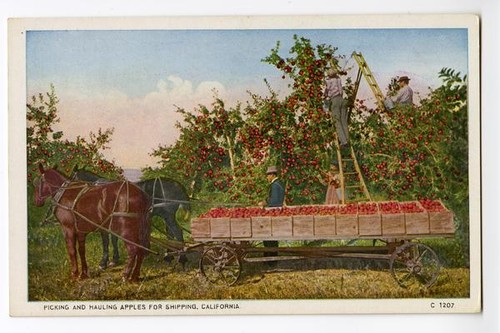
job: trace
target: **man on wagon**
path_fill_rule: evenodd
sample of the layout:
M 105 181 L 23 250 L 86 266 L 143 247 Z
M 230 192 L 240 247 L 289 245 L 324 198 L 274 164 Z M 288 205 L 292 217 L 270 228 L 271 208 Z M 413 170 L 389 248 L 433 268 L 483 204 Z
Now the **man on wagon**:
M 285 198 L 285 189 L 283 185 L 280 181 L 278 177 L 278 170 L 276 166 L 269 166 L 266 172 L 266 176 L 268 181 L 270 185 L 269 188 L 268 197 L 266 201 L 259 204 L 263 207 L 265 206 L 274 208 L 278 208 L 283 206 Z M 278 247 L 278 241 L 263 241 L 264 247 Z M 275 252 L 265 252 L 263 256 L 275 256 L 278 254 Z
M 284 202 L 285 195 L 285 191 L 284 187 L 280 181 L 278 177 L 278 171 L 276 166 L 271 166 L 267 169 L 266 176 L 270 186 L 268 195 L 268 199 L 266 201 L 266 205 L 269 207 L 282 207 Z

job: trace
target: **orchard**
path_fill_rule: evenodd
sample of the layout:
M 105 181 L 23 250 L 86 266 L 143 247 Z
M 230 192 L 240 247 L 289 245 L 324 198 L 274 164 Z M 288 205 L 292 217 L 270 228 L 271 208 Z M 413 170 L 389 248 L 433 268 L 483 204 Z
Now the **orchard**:
M 227 108 L 217 96 L 210 107 L 201 106 L 193 111 L 179 110 L 185 120 L 178 124 L 181 134 L 177 142 L 169 146 L 159 146 L 152 154 L 160 159 L 160 168 L 145 170 L 146 175 L 163 175 L 176 178 L 185 184 L 193 197 L 231 204 L 253 206 L 267 197 L 268 185 L 265 179 L 265 170 L 270 165 L 276 165 L 280 171 L 280 177 L 286 188 L 286 205 L 316 205 L 324 202 L 325 188 L 322 176 L 336 157 L 333 140 L 335 130 L 329 115 L 323 111 L 323 95 L 325 71 L 344 56 L 337 54 L 337 48 L 326 45 L 313 46 L 310 40 L 294 36 L 295 45 L 284 56 L 279 43 L 262 61 L 275 67 L 282 79 L 289 83 L 290 93 L 283 97 L 278 96 L 266 80 L 269 93 L 265 96 L 253 94 L 245 106 Z M 468 180 L 467 77 L 450 69 L 444 69 L 438 74 L 443 83 L 417 105 L 386 110 L 370 109 L 363 100 L 354 99 L 352 80 L 346 76 L 342 77 L 348 102 L 352 105 L 349 124 L 351 141 L 372 197 L 377 201 L 433 201 L 439 199 L 454 212 L 457 231 L 464 253 L 468 253 Z M 387 92 L 392 95 L 397 86 L 394 79 Z M 355 206 L 368 213 L 373 207 Z M 404 207 L 418 211 L 418 207 Z M 402 209 L 398 206 L 386 209 Z
M 177 109 L 183 120 L 177 124 L 180 134 L 175 144 L 158 146 L 151 154 L 160 160 L 159 167 L 143 169 L 144 178 L 163 176 L 175 179 L 183 183 L 192 197 L 219 205 L 255 206 L 268 196 L 268 187 L 265 171 L 269 165 L 276 165 L 280 171 L 280 177 L 286 189 L 285 204 L 292 206 L 316 207 L 324 202 L 326 189 L 323 176 L 336 156 L 333 139 L 335 135 L 331 117 L 323 109 L 324 72 L 342 58 L 335 47 L 324 45 L 313 46 L 310 40 L 294 36 L 294 45 L 287 53 L 282 52 L 279 42 L 262 61 L 276 69 L 282 79 L 289 84 L 289 94 L 280 97 L 266 80 L 268 94 L 264 96 L 252 93 L 248 102 L 229 107 L 217 95 L 210 106 L 201 105 L 193 110 Z M 425 204 L 441 201 L 454 212 L 458 236 L 464 253 L 468 253 L 468 178 L 467 77 L 450 69 L 444 69 L 438 74 L 443 84 L 428 94 L 418 105 L 399 107 L 390 110 L 370 109 L 363 100 L 356 99 L 351 79 L 344 73 L 342 79 L 350 108 L 350 138 L 368 188 L 375 202 L 418 202 L 427 210 L 434 209 Z M 27 177 L 30 185 L 37 176 L 38 163 L 48 166 L 56 166 L 69 177 L 75 166 L 84 167 L 104 177 L 113 178 L 121 177 L 122 170 L 112 162 L 106 161 L 102 153 L 111 140 L 113 129 L 100 130 L 72 141 L 64 139 L 64 133 L 54 131 L 54 126 L 59 120 L 57 112 L 58 99 L 52 86 L 50 92 L 33 97 L 27 106 Z M 401 209 L 418 212 L 419 206 L 377 205 L 349 203 L 338 210 L 366 214 L 374 213 L 378 210 L 396 211 Z M 388 89 L 388 94 L 392 94 L 396 88 L 394 79 Z M 211 208 L 198 206 L 199 214 Z

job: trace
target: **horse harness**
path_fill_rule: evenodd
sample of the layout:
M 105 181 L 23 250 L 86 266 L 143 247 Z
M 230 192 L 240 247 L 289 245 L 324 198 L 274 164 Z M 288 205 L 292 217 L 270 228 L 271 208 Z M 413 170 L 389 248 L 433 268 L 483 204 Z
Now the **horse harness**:
M 117 195 L 112 210 L 102 222 L 100 223 L 93 221 L 81 213 L 76 209 L 76 205 L 85 193 L 98 185 L 86 182 L 76 182 L 78 185 L 73 184 L 72 180 L 66 180 L 58 189 L 53 198 L 54 206 L 70 211 L 74 217 L 74 226 L 76 231 L 79 232 L 76 216 L 80 218 L 97 228 L 101 230 L 109 233 L 117 237 L 125 242 L 136 246 L 153 253 L 157 253 L 148 248 L 124 238 L 111 230 L 113 219 L 113 217 L 140 217 L 139 213 L 135 213 L 129 212 L 129 206 L 130 196 L 129 187 L 130 181 L 122 181 L 117 193 L 121 193 L 124 187 L 127 191 L 126 208 L 124 212 L 116 212 L 116 208 L 118 203 L 119 195 Z M 72 189 L 77 189 L 80 188 L 80 190 L 76 196 L 71 206 L 67 206 L 60 203 L 65 191 Z M 104 211 L 104 207 L 102 205 L 102 200 L 100 200 L 98 206 L 99 210 Z M 103 226 L 110 220 L 111 220 L 107 228 Z M 49 183 L 46 183 L 51 187 L 57 187 Z M 50 195 L 54 192 L 51 191 L 49 195 Z

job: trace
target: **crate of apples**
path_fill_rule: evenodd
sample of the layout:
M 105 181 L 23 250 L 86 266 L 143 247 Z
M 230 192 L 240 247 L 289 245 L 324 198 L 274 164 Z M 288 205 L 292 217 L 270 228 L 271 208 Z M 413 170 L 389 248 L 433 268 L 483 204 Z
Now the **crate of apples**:
M 407 202 L 401 202 L 400 206 L 405 215 L 406 231 L 407 234 L 411 235 L 416 234 L 414 235 L 428 234 L 430 230 L 429 217 L 428 213 L 418 201 L 411 201 Z

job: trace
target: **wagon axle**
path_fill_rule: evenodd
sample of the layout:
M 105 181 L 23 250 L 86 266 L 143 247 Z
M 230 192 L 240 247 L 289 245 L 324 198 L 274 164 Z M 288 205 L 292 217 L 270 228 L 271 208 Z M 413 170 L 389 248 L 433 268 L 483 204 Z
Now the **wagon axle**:
M 200 271 L 205 278 L 212 283 L 220 285 L 232 285 L 237 282 L 241 274 L 243 262 L 251 263 L 277 261 L 318 258 L 350 258 L 380 260 L 389 260 L 390 271 L 396 282 L 402 287 L 406 288 L 415 283 L 430 287 L 436 282 L 440 268 L 438 257 L 432 249 L 424 244 L 412 242 L 404 243 L 388 243 L 384 246 L 365 246 L 323 247 L 285 247 L 267 248 L 248 246 L 230 243 L 211 245 L 207 244 L 200 260 Z M 262 254 L 268 250 L 278 251 L 280 255 L 267 257 Z

